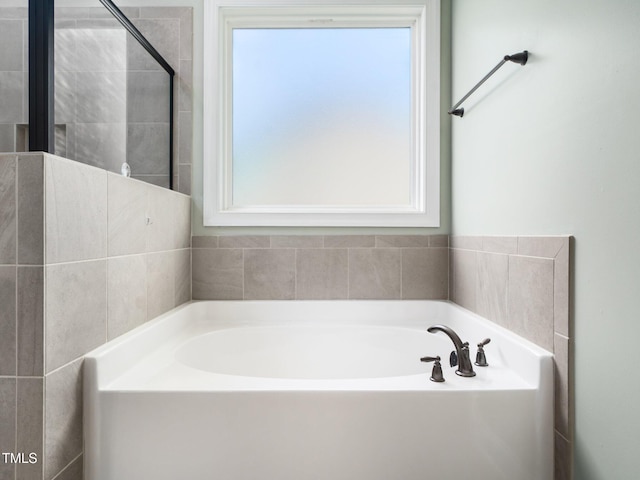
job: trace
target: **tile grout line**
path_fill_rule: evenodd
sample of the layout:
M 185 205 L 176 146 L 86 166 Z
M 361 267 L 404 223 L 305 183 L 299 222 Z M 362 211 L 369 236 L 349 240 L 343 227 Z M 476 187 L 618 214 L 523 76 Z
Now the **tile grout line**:
M 66 470 L 83 455 L 84 451 L 82 448 L 82 451 L 67 464 L 58 472 L 54 475 L 51 480 L 55 480 L 59 478 L 65 471 Z
M 294 273 L 294 292 L 293 296 L 294 300 L 298 300 L 298 277 L 297 272 L 298 268 L 297 262 L 299 249 L 295 247 L 294 252 L 294 263 L 293 267 Z
M 350 266 L 351 248 L 347 248 L 347 295 L 347 299 L 351 299 L 350 284 Z
M 19 250 L 19 211 L 18 207 L 19 189 L 19 173 L 18 162 L 19 156 L 15 154 L 14 161 L 15 174 L 14 179 L 15 184 L 14 191 L 15 225 L 15 249 L 14 286 L 14 357 L 15 361 L 14 370 L 15 375 L 14 408 L 14 451 L 18 452 L 18 376 L 19 372 L 18 363 L 18 346 L 19 342 L 18 331 L 18 318 L 19 314 L 18 293 L 18 266 L 19 260 L 18 256 Z M 18 471 L 16 463 L 13 468 L 14 472 L 14 478 L 17 478 Z
M 109 264 L 109 254 L 110 250 L 109 239 L 110 224 L 109 222 L 110 200 L 110 191 L 109 187 L 111 177 L 107 175 L 105 180 L 106 184 L 105 207 L 105 220 L 104 218 L 105 226 L 104 236 L 105 246 L 105 282 L 104 286 L 105 290 L 105 315 L 104 336 L 105 344 L 109 339 L 109 315 L 110 311 L 109 306 L 109 271 L 110 273 Z
M 510 309 L 510 290 L 511 280 L 510 282 L 511 274 L 511 255 L 508 255 L 507 266 L 506 290 L 505 295 L 505 318 L 504 320 L 505 324 L 509 324 L 511 317 L 509 313 Z
M 245 272 L 246 268 L 245 249 L 241 249 L 242 259 L 242 300 L 244 301 L 246 298 L 246 286 L 245 288 L 246 281 L 246 277 Z
M 400 262 L 399 269 L 399 273 L 400 277 L 399 279 L 400 289 L 400 293 L 399 291 L 400 296 L 399 298 L 401 301 L 404 297 L 403 296 L 403 264 L 404 248 L 399 248 L 399 264 Z

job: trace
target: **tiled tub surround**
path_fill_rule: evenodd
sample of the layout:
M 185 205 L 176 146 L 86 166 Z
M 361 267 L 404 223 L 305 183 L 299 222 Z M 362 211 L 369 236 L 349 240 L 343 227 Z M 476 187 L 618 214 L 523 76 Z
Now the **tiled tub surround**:
M 168 99 L 168 94 L 162 89 L 168 77 L 160 68 L 122 28 L 104 7 L 65 7 L 56 9 L 56 70 L 55 81 L 56 153 L 95 166 L 118 172 L 126 154 L 134 175 L 148 182 L 168 186 L 169 164 L 149 160 L 160 156 L 168 159 L 168 106 L 157 99 Z M 174 81 L 174 189 L 189 195 L 191 188 L 192 140 L 192 95 L 193 9 L 189 7 L 124 7 L 123 11 L 177 72 Z M 19 7 L 0 7 L 0 99 L 0 152 L 24 151 L 24 126 L 28 120 L 27 8 Z M 135 104 L 129 107 L 125 116 L 115 114 L 124 110 L 124 97 L 135 95 Z
M 554 353 L 555 363 L 555 480 L 571 480 L 572 434 L 572 406 L 570 354 L 571 348 L 569 302 L 569 269 L 571 240 L 569 236 L 542 237 L 452 236 L 450 242 L 450 300 L 499 324 Z
M 193 237 L 193 299 L 212 300 L 374 299 L 448 299 L 448 237 L 441 235 L 427 236 L 353 235 L 345 236 L 207 236 Z
M 39 463 L 12 465 L 0 461 L 0 479 L 82 479 L 82 401 L 81 368 L 83 355 L 90 350 L 191 298 L 190 199 L 184 195 L 52 155 L 34 154 L 0 154 L 0 339 L 0 452 L 36 452 Z
M 214 300 L 297 299 L 448 299 L 509 329 L 555 354 L 556 392 L 555 420 L 556 480 L 570 479 L 571 433 L 569 299 L 569 265 L 570 237 L 506 237 L 486 236 L 465 237 L 398 235 L 351 235 L 347 236 L 205 236 L 192 238 L 193 299 Z

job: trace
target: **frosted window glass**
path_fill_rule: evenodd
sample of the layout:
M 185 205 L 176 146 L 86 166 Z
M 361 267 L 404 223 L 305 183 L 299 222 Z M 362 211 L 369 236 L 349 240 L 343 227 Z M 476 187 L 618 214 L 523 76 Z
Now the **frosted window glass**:
M 232 129 L 232 197 L 234 206 L 277 205 L 353 205 L 410 205 L 412 140 L 411 125 L 411 28 L 298 28 L 284 29 L 262 28 L 237 28 L 233 30 Z

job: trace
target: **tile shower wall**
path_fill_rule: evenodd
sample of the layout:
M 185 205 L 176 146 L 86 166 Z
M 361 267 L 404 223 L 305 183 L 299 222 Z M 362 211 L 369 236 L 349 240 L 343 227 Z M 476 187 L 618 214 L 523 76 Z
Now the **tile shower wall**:
M 431 236 L 353 235 L 345 236 L 207 236 L 193 237 L 193 298 L 222 300 L 279 299 L 448 299 L 448 237 L 441 235 Z
M 153 114 L 159 98 L 167 98 L 148 87 L 162 88 L 159 68 L 122 29 L 105 8 L 89 7 L 56 8 L 56 144 L 56 153 L 98 167 L 118 172 L 126 153 L 135 175 L 150 183 L 168 186 L 168 164 L 149 161 L 155 157 L 168 158 L 166 142 L 168 127 L 165 116 L 161 120 Z M 174 189 L 189 195 L 191 190 L 192 84 L 193 21 L 191 7 L 136 8 L 131 7 L 121 9 L 176 70 L 174 90 Z M 27 8 L 0 7 L 0 97 L 0 152 L 24 151 L 28 118 Z M 135 93 L 139 107 L 129 108 L 127 113 L 115 117 L 114 105 L 124 112 L 126 92 Z
M 505 237 L 455 236 L 451 238 L 450 263 L 450 300 L 485 317 L 554 353 L 555 368 L 555 480 L 567 480 L 571 478 L 572 424 L 572 411 L 570 362 L 569 283 L 570 237 Z
M 0 154 L 0 376 L 0 452 L 35 452 L 39 463 L 14 465 L 0 462 L 0 479 L 82 479 L 82 357 L 88 351 L 191 298 L 190 219 L 190 198 L 184 195 L 65 159 L 45 154 Z
M 123 10 L 132 22 L 168 62 L 176 72 L 174 83 L 174 189 L 189 196 L 191 192 L 192 138 L 192 110 L 193 32 L 193 9 L 189 7 L 147 7 L 135 8 L 131 7 Z M 131 161 L 132 169 L 143 172 L 146 181 L 153 181 L 153 176 L 157 174 L 153 165 L 149 165 L 148 159 L 159 143 L 153 139 L 162 138 L 164 126 L 154 121 L 153 111 L 141 110 L 133 117 L 129 117 L 127 153 Z M 159 75 L 157 64 L 145 61 L 148 55 L 140 53 L 140 47 L 136 44 L 130 44 L 129 59 L 129 89 L 143 88 L 138 90 L 147 97 L 145 104 L 155 105 L 157 97 L 149 87 Z
M 111 171 L 119 171 L 126 154 L 127 111 L 129 101 L 127 97 L 127 45 L 130 41 L 126 32 L 115 19 L 107 17 L 108 12 L 102 12 L 102 18 L 76 18 L 72 9 L 56 9 L 55 34 L 55 92 L 56 154 Z
M 27 40 L 27 9 L 19 7 L 1 7 L 0 12 L 0 57 L 0 152 L 8 152 L 15 151 L 15 145 L 21 141 L 17 137 L 21 132 L 16 126 L 27 122 L 27 64 L 26 44 Z

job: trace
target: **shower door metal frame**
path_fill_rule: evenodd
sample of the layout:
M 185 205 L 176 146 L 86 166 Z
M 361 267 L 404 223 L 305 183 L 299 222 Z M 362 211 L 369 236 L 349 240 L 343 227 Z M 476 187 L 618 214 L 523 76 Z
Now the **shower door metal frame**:
M 54 117 L 54 0 L 29 0 L 28 7 L 28 43 L 29 115 L 28 119 L 29 125 L 29 151 L 41 151 L 51 153 L 55 152 Z

